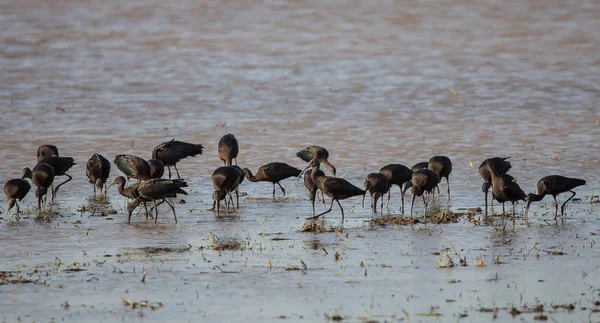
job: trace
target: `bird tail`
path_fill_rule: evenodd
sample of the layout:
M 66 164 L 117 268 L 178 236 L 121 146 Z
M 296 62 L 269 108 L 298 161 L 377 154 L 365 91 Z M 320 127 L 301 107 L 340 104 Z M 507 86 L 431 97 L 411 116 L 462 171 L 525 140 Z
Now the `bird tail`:
M 190 156 L 194 157 L 195 156 L 203 153 L 203 148 L 204 148 L 202 144 L 190 144 L 189 152 Z

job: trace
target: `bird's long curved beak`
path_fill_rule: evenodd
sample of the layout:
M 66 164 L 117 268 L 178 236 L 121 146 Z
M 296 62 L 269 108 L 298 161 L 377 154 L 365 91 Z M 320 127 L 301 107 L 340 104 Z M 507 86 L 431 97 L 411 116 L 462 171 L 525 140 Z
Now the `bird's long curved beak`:
M 298 176 L 297 179 L 298 182 L 299 180 L 303 175 L 310 167 L 310 163 L 308 166 L 306 166 Z
M 111 183 L 113 184 L 108 185 L 105 189 L 103 193 L 105 196 L 107 192 L 109 189 L 109 188 L 115 185 L 115 183 Z

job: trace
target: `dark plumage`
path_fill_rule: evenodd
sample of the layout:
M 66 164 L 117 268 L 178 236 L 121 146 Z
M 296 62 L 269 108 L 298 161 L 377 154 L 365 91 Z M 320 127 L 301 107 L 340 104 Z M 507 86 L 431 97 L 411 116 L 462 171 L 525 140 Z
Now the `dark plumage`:
M 411 170 L 411 180 L 404 182 L 401 189 L 402 194 L 404 195 L 407 190 L 412 187 L 412 173 L 413 173 L 418 170 L 428 168 L 428 166 L 429 162 L 427 161 L 425 162 L 419 162 L 413 165 L 410 170 Z
M 499 175 L 497 170 L 495 169 L 495 165 L 493 161 L 487 161 L 486 164 L 490 172 L 492 179 L 492 191 L 493 197 L 503 204 L 508 201 L 512 203 L 512 208 L 513 212 L 512 217 L 513 228 L 514 228 L 516 215 L 514 206 L 517 201 L 521 200 L 525 201 L 526 195 L 517 183 L 515 182 L 513 177 L 507 174 Z M 504 229 L 504 211 L 502 217 L 502 226 Z
M 24 170 L 22 178 L 11 179 L 5 183 L 4 188 L 4 192 L 7 198 L 7 207 L 5 212 L 2 217 L 3 219 L 16 204 L 17 215 L 16 213 L 17 218 L 20 212 L 18 201 L 20 201 L 27 195 L 31 188 L 31 185 L 24 179 L 28 173 Z
M 150 168 L 150 177 L 153 178 L 160 178 L 164 175 L 164 171 L 165 165 L 161 160 L 154 158 L 147 160 L 147 162 Z
M 49 144 L 45 144 L 40 146 L 39 146 L 37 150 L 37 160 L 39 163 L 42 159 L 54 156 L 59 156 L 58 148 L 54 145 Z
M 402 188 L 404 184 L 412 181 L 412 171 L 406 166 L 399 164 L 388 164 L 380 169 L 379 173 L 385 175 L 388 180 L 390 186 L 390 190 L 388 192 L 388 200 L 386 206 L 389 207 L 389 203 L 391 194 L 391 186 L 396 185 L 400 188 L 401 192 L 401 212 L 404 213 L 404 197 L 405 189 Z
M 143 159 L 139 157 L 132 155 L 117 155 L 114 160 L 114 164 L 118 167 L 118 169 L 126 175 L 128 182 L 130 178 L 132 178 L 143 181 L 151 179 L 150 175 L 151 169 L 148 163 Z
M 479 167 L 479 172 L 484 181 L 482 188 L 483 193 L 484 191 L 485 203 L 485 214 L 487 214 L 488 206 L 488 195 L 489 189 L 492 185 L 492 178 L 489 170 L 485 163 L 489 162 L 492 163 L 497 171 L 498 175 L 503 175 L 507 173 L 511 169 L 511 165 L 509 161 L 507 161 L 511 156 L 505 158 L 497 157 L 490 158 L 483 161 Z M 493 204 L 493 198 L 492 200 Z
M 225 166 L 232 166 L 232 160 L 235 159 L 237 164 L 237 158 L 239 151 L 239 146 L 237 140 L 233 134 L 225 134 L 220 140 L 218 146 L 218 150 L 219 158 L 224 162 Z
M 237 166 L 224 166 L 216 169 L 211 176 L 214 188 L 213 199 L 213 207 L 209 210 L 214 210 L 216 206 L 218 217 L 220 214 L 220 201 L 224 199 L 229 195 L 231 200 L 231 192 L 235 192 L 237 200 L 237 208 L 239 208 L 239 195 L 238 186 L 244 181 L 244 175 L 241 169 Z M 228 210 L 228 203 L 226 203 L 226 213 Z
M 424 168 L 413 172 L 411 182 L 412 182 L 411 191 L 412 195 L 411 212 L 411 218 L 413 211 L 415 198 L 418 196 L 423 196 L 423 201 L 425 205 L 424 210 L 424 217 L 426 217 L 428 202 L 425 198 L 424 195 L 425 192 L 431 193 L 435 188 L 439 181 L 437 174 L 432 170 Z
M 290 177 L 296 177 L 300 176 L 301 170 L 282 162 L 274 162 L 263 165 L 259 168 L 255 176 L 248 168 L 244 168 L 243 171 L 247 179 L 252 182 L 265 181 L 273 183 L 273 197 L 275 197 L 275 184 L 279 185 L 283 192 L 283 196 L 285 196 L 285 189 L 281 186 L 279 182 Z
M 76 165 L 73 158 L 69 157 L 62 157 L 54 155 L 49 157 L 45 157 L 40 160 L 39 163 L 44 163 L 49 165 L 54 168 L 54 173 L 55 177 L 58 176 L 66 176 L 68 179 L 54 187 L 52 191 L 52 201 L 54 201 L 60 187 L 68 182 L 72 180 L 72 177 L 66 173 L 72 166 Z
M 111 165 L 109 161 L 103 156 L 95 152 L 86 163 L 86 175 L 88 178 L 90 183 L 94 184 L 94 196 L 96 193 L 97 188 L 102 192 L 110 173 Z
M 180 160 L 189 157 L 194 157 L 197 155 L 202 154 L 203 150 L 203 145 L 183 142 L 172 139 L 171 141 L 165 142 L 158 145 L 153 149 L 152 158 L 158 158 L 167 166 L 169 179 L 171 178 L 171 174 L 170 167 L 172 166 L 175 168 L 178 178 L 181 178 L 176 165 Z
M 438 185 L 442 178 L 446 178 L 447 181 L 448 199 L 450 199 L 450 195 L 449 176 L 452 170 L 452 162 L 448 157 L 444 156 L 433 156 L 429 161 L 427 168 L 433 170 L 438 176 Z M 439 187 L 438 190 L 439 193 Z
M 558 203 L 556 198 L 559 193 L 570 192 L 573 194 L 561 205 L 561 216 L 564 218 L 565 205 L 577 194 L 571 190 L 575 188 L 586 184 L 586 181 L 582 179 L 572 178 L 556 175 L 550 175 L 552 176 L 547 176 L 539 180 L 537 184 L 538 194 L 529 193 L 527 197 L 527 204 L 525 214 L 525 220 L 528 221 L 528 211 L 529 207 L 532 202 L 540 201 L 547 195 L 552 195 L 555 202 L 555 215 L 554 219 L 556 220 L 558 212 Z
M 51 186 L 54 180 L 55 174 L 54 168 L 51 165 L 43 163 L 38 163 L 32 171 L 28 168 L 23 169 L 24 178 L 30 178 L 32 182 L 37 188 L 36 192 L 36 196 L 38 200 L 38 211 L 42 213 L 42 199 L 47 193 L 48 188 Z M 46 201 L 44 198 L 44 206 Z
M 369 192 L 371 197 L 371 208 L 373 212 L 377 213 L 376 206 L 378 200 L 384 195 L 389 192 L 390 186 L 388 179 L 385 174 L 379 173 L 372 173 L 367 176 L 365 180 L 364 185 L 365 190 Z M 365 193 L 362 200 L 362 207 L 364 207 L 364 203 Z M 381 210 L 383 213 L 383 198 L 381 204 Z
M 344 219 L 344 212 L 339 200 L 341 200 L 355 196 L 361 195 L 365 196 L 366 192 L 341 178 L 326 176 L 319 176 L 320 162 L 316 159 L 310 162 L 309 166 L 313 168 L 311 173 L 311 177 L 316 186 L 320 190 L 326 195 L 332 198 L 332 201 L 329 209 L 322 213 L 309 218 L 307 219 L 315 219 L 331 211 L 333 206 L 333 202 L 336 201 L 341 209 L 342 217 L 342 223 Z
M 182 190 L 183 187 L 187 187 L 187 183 L 182 180 L 156 179 L 152 179 L 136 184 L 136 188 L 131 190 L 133 195 L 136 196 L 135 200 L 127 205 L 128 219 L 129 224 L 133 210 L 140 204 L 151 200 L 154 204 L 155 214 L 154 222 L 157 223 L 158 213 L 156 200 L 161 200 L 167 203 L 173 212 L 175 223 L 177 223 L 177 219 L 174 207 L 174 203 L 173 199 L 179 194 L 187 195 L 186 191 Z
M 309 163 L 309 167 L 308 165 L 303 171 L 303 172 L 310 167 L 311 162 L 315 160 L 325 165 L 325 166 L 331 173 L 335 178 L 336 174 L 336 169 L 328 160 L 329 156 L 329 152 L 325 148 L 318 146 L 310 146 L 296 153 L 296 155 L 304 161 Z
M 304 183 L 305 187 L 309 190 L 309 199 L 311 200 L 312 206 L 312 214 L 315 215 L 315 209 L 314 205 L 318 188 L 314 182 L 313 181 L 311 175 L 313 170 L 311 169 L 310 169 L 305 172 L 304 173 Z M 325 176 L 325 173 L 323 171 L 319 170 L 317 176 Z M 321 191 L 323 203 L 325 206 L 325 202 L 323 193 Z

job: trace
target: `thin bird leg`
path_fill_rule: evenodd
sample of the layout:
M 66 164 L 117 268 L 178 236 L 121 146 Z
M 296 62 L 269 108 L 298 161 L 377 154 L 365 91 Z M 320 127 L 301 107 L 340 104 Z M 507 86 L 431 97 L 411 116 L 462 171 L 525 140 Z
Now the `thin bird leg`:
M 237 158 L 234 158 L 236 166 L 237 166 Z
M 220 201 L 218 197 L 217 198 L 216 204 L 217 208 L 217 216 L 220 216 Z
M 450 192 L 449 179 L 450 178 L 446 177 L 447 183 L 448 189 L 447 187 L 448 193 L 448 200 L 450 200 Z
M 570 197 L 565 201 L 561 207 L 561 214 L 563 219 L 565 218 L 565 214 L 564 214 L 566 207 L 567 202 L 569 202 L 576 194 L 576 193 L 572 191 L 568 191 L 572 193 L 571 197 Z
M 275 197 L 275 183 L 273 183 L 273 188 L 272 195 L 274 199 Z
M 429 200 L 428 198 L 426 202 L 424 198 L 425 207 L 424 208 L 424 215 L 423 219 L 425 220 L 427 215 L 427 211 L 428 201 Z
M 413 213 L 414 203 L 416 196 L 416 194 L 413 194 L 411 206 L 411 211 L 410 216 L 412 219 L 413 215 L 412 215 Z
M 56 186 L 56 189 L 55 187 L 54 192 L 52 198 L 52 202 L 54 202 L 54 198 L 55 196 L 58 192 L 60 187 L 73 179 L 72 178 L 69 174 L 63 174 L 67 177 L 69 178 L 65 181 Z
M 489 215 L 488 214 L 488 192 L 486 191 L 484 192 L 485 206 L 485 216 Z
M 318 215 L 311 217 L 306 218 L 308 219 L 316 219 L 325 214 L 331 211 L 333 206 L 333 203 L 335 199 L 332 198 L 331 204 L 329 210 L 327 210 L 324 212 Z
M 16 207 L 16 217 L 18 220 L 20 211 L 20 206 L 18 201 L 15 201 Z
M 321 200 L 324 206 L 324 209 L 326 209 L 326 204 L 324 194 L 321 190 L 321 194 L 322 198 Z
M 401 213 L 404 214 L 404 201 L 405 197 L 404 195 L 404 191 L 401 190 Z
M 340 203 L 339 200 L 336 199 L 336 201 L 339 206 L 341 210 L 342 216 L 342 224 L 344 221 L 344 212 L 343 208 Z
M 41 205 L 42 196 L 39 196 L 38 199 L 38 211 L 41 215 L 42 212 Z
M 316 195 L 315 198 L 311 200 L 312 206 L 312 215 L 314 216 L 316 214 L 315 211 L 315 203 Z
M 237 209 L 239 209 L 239 187 L 236 187 L 235 193 L 236 195 L 236 201 Z
M 169 199 L 169 200 L 165 200 L 168 205 L 169 205 L 172 210 L 174 217 L 175 224 L 176 222 L 177 224 L 177 219 L 172 199 Z M 168 201 L 170 200 L 170 202 Z
M 516 203 L 512 202 L 512 208 L 513 212 L 512 217 L 513 231 L 515 228 L 515 222 L 516 218 L 515 209 L 515 204 Z
M 553 196 L 555 203 L 554 201 L 555 209 L 555 218 L 554 216 L 555 221 L 557 220 L 558 206 L 558 204 L 556 196 Z
M 505 213 L 505 202 L 502 202 L 503 212 L 504 215 Z
M 176 166 L 176 164 L 173 165 L 173 166 L 177 174 L 179 180 L 180 178 L 181 180 L 180 175 Z
M 93 187 L 94 191 L 94 195 L 93 195 L 95 198 L 96 194 L 96 186 L 94 183 Z
M 145 215 L 146 222 L 148 219 L 149 213 L 148 211 L 146 202 L 143 202 L 143 203 L 145 210 L 146 214 Z
M 283 188 L 279 182 L 277 182 L 277 184 L 281 189 L 283 191 L 283 195 L 285 198 L 286 193 L 284 188 Z
M 390 209 L 389 208 L 389 203 L 391 196 L 391 188 L 388 192 L 388 197 L 386 205 L 386 208 Z
M 168 178 L 171 179 L 171 173 L 170 166 L 167 166 L 168 170 Z

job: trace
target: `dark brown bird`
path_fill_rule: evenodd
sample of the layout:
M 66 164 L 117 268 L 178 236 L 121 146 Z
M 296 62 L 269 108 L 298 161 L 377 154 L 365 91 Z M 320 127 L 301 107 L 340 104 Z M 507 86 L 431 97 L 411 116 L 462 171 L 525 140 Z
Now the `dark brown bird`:
M 54 145 L 49 144 L 45 144 L 38 147 L 37 152 L 37 160 L 39 163 L 42 159 L 54 156 L 59 156 L 58 148 Z
M 110 174 L 111 165 L 109 161 L 103 156 L 95 152 L 86 163 L 86 175 L 88 178 L 90 183 L 94 184 L 94 195 L 96 195 L 96 190 L 97 188 L 102 192 L 106 184 L 106 182 Z
M 483 161 L 479 167 L 479 172 L 484 181 L 482 188 L 483 193 L 484 191 L 485 203 L 485 215 L 488 211 L 488 195 L 489 189 L 492 185 L 492 178 L 489 170 L 486 164 L 488 161 L 494 164 L 494 167 L 499 175 L 503 175 L 507 173 L 511 169 L 511 165 L 509 161 L 507 161 L 511 156 L 505 158 L 497 157 L 490 158 Z M 493 199 L 490 200 L 493 201 Z
M 415 164 L 411 167 L 411 179 L 408 181 L 404 182 L 404 183 L 402 186 L 402 194 L 404 195 L 407 190 L 412 187 L 412 173 L 420 169 L 426 169 L 428 166 L 429 162 L 427 161 L 425 162 L 419 162 Z
M 411 211 L 411 218 L 413 213 L 415 197 L 419 196 L 423 196 L 424 208 L 424 219 L 427 213 L 428 199 L 426 200 L 424 196 L 424 192 L 431 193 L 433 191 L 439 182 L 439 179 L 437 175 L 434 171 L 429 169 L 423 168 L 413 172 L 411 181 L 412 183 L 411 190 L 412 196 Z
M 366 178 L 364 184 L 365 191 L 367 191 L 370 193 L 371 201 L 371 208 L 374 213 L 377 213 L 376 206 L 378 200 L 389 192 L 390 186 L 388 179 L 385 174 L 379 173 L 370 173 Z M 366 194 L 362 198 L 362 207 L 364 207 L 364 201 Z M 383 212 L 383 198 L 382 198 L 381 205 L 381 212 Z
M 344 212 L 339 200 L 341 200 L 360 195 L 364 196 L 366 192 L 343 179 L 329 176 L 318 176 L 320 165 L 319 159 L 315 159 L 309 163 L 309 167 L 313 167 L 311 174 L 311 178 L 319 190 L 320 190 L 326 195 L 332 198 L 332 201 L 329 209 L 322 213 L 306 219 L 316 219 L 332 210 L 333 202 L 336 201 L 341 209 L 342 217 L 342 223 L 344 219 Z
M 234 158 L 237 166 L 237 158 L 239 151 L 239 146 L 237 140 L 233 134 L 225 134 L 220 140 L 218 146 L 218 151 L 219 157 L 225 164 L 225 166 L 232 166 L 232 161 Z
M 154 158 L 147 160 L 147 162 L 150 168 L 150 177 L 153 178 L 162 178 L 164 174 L 164 171 L 165 165 L 161 160 Z
M 554 219 L 557 220 L 558 210 L 557 194 L 568 192 L 573 193 L 561 206 L 561 215 L 564 219 L 565 206 L 576 194 L 573 189 L 579 186 L 585 185 L 586 181 L 582 179 L 572 178 L 556 175 L 550 175 L 539 180 L 537 184 L 538 194 L 529 193 L 527 197 L 527 204 L 525 214 L 525 221 L 528 222 L 528 211 L 529 207 L 532 202 L 540 201 L 547 195 L 552 195 L 555 203 L 555 214 Z
M 137 188 L 132 192 L 137 198 L 127 206 L 128 218 L 128 223 L 130 223 L 131 216 L 134 209 L 140 204 L 151 200 L 154 204 L 155 215 L 154 222 L 157 223 L 158 213 L 156 200 L 161 200 L 167 203 L 173 212 L 175 223 L 177 223 L 177 219 L 174 207 L 174 203 L 173 199 L 179 194 L 187 195 L 186 191 L 181 189 L 188 186 L 186 182 L 182 180 L 156 179 L 152 179 L 136 184 Z
M 54 177 L 61 176 L 66 176 L 68 179 L 52 188 L 52 201 L 53 203 L 58 192 L 60 187 L 65 184 L 72 180 L 72 177 L 66 173 L 72 166 L 76 165 L 73 158 L 69 157 L 62 157 L 54 155 L 52 156 L 44 156 L 39 163 L 44 163 L 49 165 L 53 167 L 54 171 Z
M 442 178 L 446 178 L 447 182 L 448 190 L 448 199 L 450 199 L 450 195 L 449 176 L 452 170 L 452 162 L 448 157 L 444 156 L 433 156 L 429 161 L 427 168 L 433 170 L 438 176 L 438 185 Z M 438 191 L 439 193 L 439 186 Z
M 231 200 L 231 192 L 235 192 L 237 199 L 237 208 L 239 208 L 239 196 L 238 187 L 243 181 L 244 175 L 241 169 L 237 166 L 224 166 L 216 169 L 211 176 L 214 188 L 213 199 L 213 207 L 209 210 L 214 210 L 216 206 L 218 217 L 220 214 L 220 201 L 226 199 L 227 195 L 229 195 Z M 226 202 L 226 212 L 229 210 L 228 202 Z
M 150 175 L 151 171 L 150 165 L 143 159 L 139 157 L 132 155 L 117 155 L 114 160 L 114 164 L 118 167 L 119 170 L 125 174 L 127 178 L 127 183 L 131 177 L 139 181 L 143 181 L 151 179 Z
M 309 190 L 309 199 L 311 200 L 312 206 L 312 211 L 313 217 L 316 213 L 315 212 L 315 205 L 314 207 L 316 196 L 318 189 L 316 185 L 313 181 L 311 176 L 312 172 L 312 169 L 308 169 L 304 174 L 304 183 L 305 187 Z M 325 173 L 322 171 L 320 169 L 316 177 L 321 176 L 325 176 Z M 322 196 L 322 200 L 325 207 L 326 207 L 324 198 L 324 194 L 321 192 Z
M 401 192 L 401 206 L 400 211 L 404 214 L 404 195 L 405 189 L 402 188 L 404 184 L 412 181 L 412 171 L 406 166 L 399 164 L 388 164 L 380 169 L 380 173 L 386 176 L 389 183 L 390 189 L 388 192 L 388 198 L 386 206 L 389 208 L 389 204 L 391 193 L 391 186 L 396 185 L 400 188 Z
M 290 177 L 297 177 L 301 174 L 301 170 L 282 162 L 274 162 L 263 165 L 259 168 L 255 176 L 248 168 L 244 168 L 243 171 L 247 179 L 252 182 L 264 181 L 273 183 L 273 197 L 275 197 L 275 183 L 282 189 L 283 195 L 285 197 L 285 189 L 281 186 L 279 182 Z
M 171 141 L 165 142 L 158 145 L 153 149 L 152 158 L 158 158 L 167 166 L 169 180 L 171 176 L 170 166 L 174 167 L 179 180 L 181 178 L 176 165 L 180 160 L 189 157 L 194 157 L 197 155 L 202 154 L 203 150 L 203 145 L 177 141 L 173 138 Z
M 492 179 L 492 195 L 498 201 L 504 204 L 506 202 L 511 202 L 513 212 L 512 217 L 513 229 L 515 226 L 515 221 L 516 215 L 514 206 L 517 201 L 521 200 L 525 201 L 526 195 L 517 183 L 515 182 L 513 177 L 507 174 L 499 175 L 492 161 L 487 161 L 486 164 L 490 172 Z M 503 211 L 502 218 L 502 226 L 504 229 L 504 217 L 505 215 Z
M 30 178 L 32 182 L 37 188 L 36 192 L 36 196 L 38 200 L 38 211 L 42 213 L 42 200 L 47 193 L 48 188 L 52 185 L 55 175 L 54 169 L 51 165 L 43 163 L 38 163 L 32 171 L 28 168 L 23 169 L 23 178 Z M 45 208 L 46 199 L 44 199 L 44 206 Z
M 20 210 L 18 201 L 21 201 L 28 193 L 32 186 L 24 179 L 28 175 L 24 169 L 23 173 L 23 177 L 9 180 L 4 186 L 4 192 L 7 198 L 7 207 L 5 212 L 2 217 L 3 219 L 16 204 L 16 217 L 19 217 Z
M 310 165 L 313 160 L 317 160 L 325 166 L 334 177 L 336 176 L 336 169 L 328 160 L 329 156 L 329 152 L 325 148 L 318 146 L 310 146 L 296 153 L 296 155 L 304 161 L 309 163 Z M 307 166 L 303 171 L 303 172 L 307 170 L 310 166 Z

